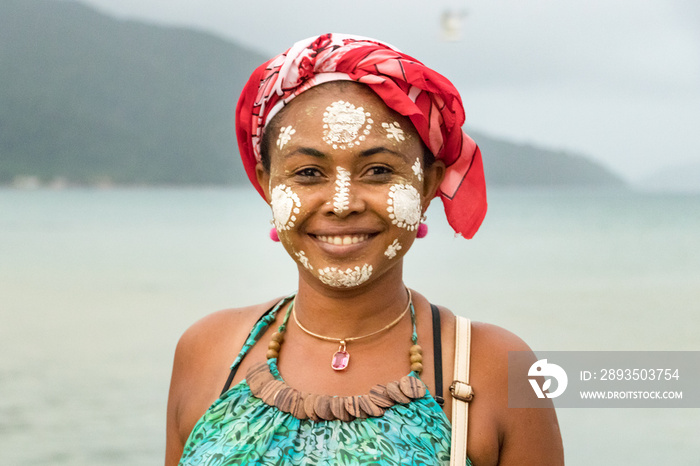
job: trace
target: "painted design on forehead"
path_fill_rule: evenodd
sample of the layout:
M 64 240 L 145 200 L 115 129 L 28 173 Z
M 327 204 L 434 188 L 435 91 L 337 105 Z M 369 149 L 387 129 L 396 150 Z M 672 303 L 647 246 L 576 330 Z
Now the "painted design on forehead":
M 337 172 L 335 187 L 336 192 L 333 199 L 334 211 L 336 214 L 340 214 L 349 208 L 349 203 L 350 172 L 339 166 L 336 168 Z
M 281 127 L 280 132 L 276 143 L 278 148 L 281 149 L 291 140 L 291 136 L 296 133 L 296 130 L 291 126 Z
M 295 252 L 295 255 L 298 259 L 301 264 L 308 270 L 313 270 L 313 266 L 309 263 L 309 260 L 304 251 L 298 251 L 300 252 Z
M 398 251 L 402 249 L 402 247 L 398 240 L 399 239 L 395 239 L 391 245 L 389 245 L 384 253 L 389 259 L 393 259 L 397 254 Z
M 323 115 L 323 140 L 335 149 L 342 149 L 351 148 L 363 141 L 370 132 L 373 122 L 370 113 L 364 111 L 363 107 L 356 107 L 352 104 L 341 100 L 332 103 L 326 110 Z
M 371 276 L 373 269 L 371 265 L 365 264 L 361 267 L 357 266 L 353 268 L 348 268 L 345 270 L 339 269 L 335 267 L 328 267 L 318 270 L 319 278 L 323 283 L 333 287 L 341 288 L 344 287 L 355 287 L 367 281 Z
M 418 158 L 417 157 L 416 161 L 412 167 L 412 169 L 415 175 L 419 181 L 422 181 L 423 177 L 423 171 L 421 165 L 420 159 Z
M 382 123 L 382 127 L 386 130 L 388 139 L 394 139 L 399 142 L 404 141 L 405 139 L 405 135 L 398 122 L 395 121 L 391 123 Z
M 420 222 L 421 216 L 421 202 L 419 193 L 413 186 L 405 184 L 397 184 L 390 187 L 387 211 L 388 211 L 393 224 L 411 231 L 415 231 Z
M 281 184 L 272 189 L 271 196 L 271 205 L 274 223 L 277 230 L 282 231 L 287 230 L 295 226 L 296 216 L 300 211 L 299 209 L 301 205 L 298 195 L 292 191 L 292 189 L 283 184 Z

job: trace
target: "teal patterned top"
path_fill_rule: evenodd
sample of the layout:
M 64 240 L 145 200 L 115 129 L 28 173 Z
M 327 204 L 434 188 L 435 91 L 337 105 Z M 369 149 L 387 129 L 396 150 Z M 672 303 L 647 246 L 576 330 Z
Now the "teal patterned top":
M 381 466 L 400 465 L 448 465 L 450 457 L 451 425 L 441 408 L 430 394 L 406 404 L 397 404 L 386 410 L 383 416 L 358 419 L 349 422 L 300 420 L 253 396 L 247 383 L 243 380 L 221 395 L 196 424 L 187 441 L 179 465 L 222 466 L 235 465 L 371 465 Z M 279 303 L 257 322 L 232 367 L 237 367 L 244 356 L 274 320 L 277 312 L 291 297 Z M 268 361 L 273 376 L 282 380 L 274 358 Z

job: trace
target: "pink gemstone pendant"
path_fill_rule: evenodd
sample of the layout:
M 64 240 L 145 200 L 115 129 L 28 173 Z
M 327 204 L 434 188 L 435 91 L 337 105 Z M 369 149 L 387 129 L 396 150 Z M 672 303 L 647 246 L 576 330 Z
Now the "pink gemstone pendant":
M 335 352 L 332 358 L 331 365 L 332 369 L 339 371 L 346 369 L 349 363 L 350 355 L 346 350 L 346 346 L 344 341 L 340 341 L 340 346 L 337 352 Z

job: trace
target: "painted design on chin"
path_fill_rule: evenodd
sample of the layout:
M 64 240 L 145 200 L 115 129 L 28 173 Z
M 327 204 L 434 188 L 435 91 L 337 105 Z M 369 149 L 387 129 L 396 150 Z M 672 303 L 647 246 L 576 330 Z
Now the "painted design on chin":
M 421 165 L 420 159 L 418 158 L 417 157 L 416 161 L 412 167 L 412 169 L 414 173 L 418 180 L 418 181 L 422 181 L 423 177 L 423 171 Z
M 279 149 L 281 149 L 291 140 L 291 136 L 296 133 L 296 130 L 291 126 L 281 127 L 280 132 L 276 144 Z
M 335 149 L 342 149 L 351 148 L 363 141 L 370 132 L 373 122 L 370 113 L 364 111 L 363 107 L 356 107 L 351 103 L 340 100 L 332 103 L 326 110 L 323 115 L 323 140 Z
M 361 267 L 357 266 L 353 268 L 348 268 L 345 270 L 339 269 L 335 267 L 328 267 L 318 270 L 320 280 L 325 284 L 333 287 L 342 288 L 356 287 L 367 281 L 371 276 L 373 269 L 371 265 L 365 264 Z
M 416 230 L 420 222 L 421 216 L 421 204 L 420 195 L 416 188 L 410 185 L 404 184 L 397 184 L 390 187 L 387 211 L 388 211 L 393 224 L 411 231 Z
M 404 132 L 400 127 L 399 123 L 395 121 L 391 123 L 382 123 L 382 127 L 386 130 L 388 139 L 394 139 L 398 142 L 405 141 L 405 136 Z
M 389 245 L 384 253 L 389 259 L 393 259 L 397 254 L 398 251 L 402 249 L 402 247 L 398 240 L 399 239 L 395 239 L 391 245 Z
M 291 229 L 295 224 L 296 216 L 300 211 L 299 209 L 301 205 L 298 195 L 292 191 L 292 189 L 283 184 L 281 184 L 272 189 L 271 196 L 271 204 L 273 219 L 275 226 L 278 231 L 283 231 Z
M 295 256 L 297 257 L 299 261 L 306 269 L 311 271 L 313 270 L 313 266 L 309 263 L 309 260 L 304 251 L 298 251 L 300 252 L 295 252 Z
M 335 189 L 336 193 L 333 199 L 334 213 L 340 214 L 349 208 L 349 203 L 350 172 L 339 166 L 336 168 L 337 172 L 336 183 Z

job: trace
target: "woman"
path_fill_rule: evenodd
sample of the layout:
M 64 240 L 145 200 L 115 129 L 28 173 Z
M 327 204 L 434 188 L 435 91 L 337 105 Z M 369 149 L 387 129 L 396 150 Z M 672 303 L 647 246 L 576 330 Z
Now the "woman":
M 225 310 L 203 318 L 184 333 L 176 350 L 168 407 L 166 464 L 448 464 L 451 444 L 449 391 L 454 367 L 455 317 L 448 309 L 433 307 L 425 297 L 403 285 L 402 260 L 415 238 L 427 232 L 421 221 L 432 198 L 441 196 L 448 220 L 456 232 L 471 239 L 485 215 L 486 205 L 480 152 L 472 140 L 460 130 L 465 118 L 458 92 L 445 78 L 388 45 L 374 40 L 337 34 L 328 34 L 302 41 L 256 70 L 243 91 L 237 110 L 237 131 L 240 149 L 249 178 L 271 206 L 274 226 L 271 236 L 280 241 L 299 268 L 298 290 L 294 295 L 247 308 Z M 475 465 L 563 464 L 562 447 L 554 409 L 507 409 L 507 351 L 530 351 L 520 339 L 499 327 L 474 322 L 471 341 L 471 382 L 475 395 L 469 407 L 468 461 Z

